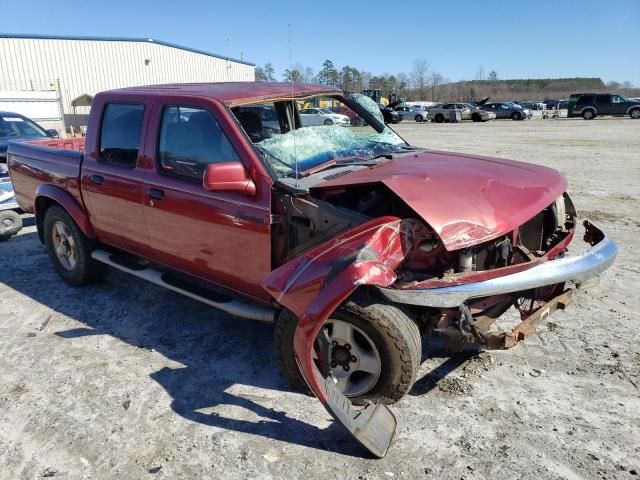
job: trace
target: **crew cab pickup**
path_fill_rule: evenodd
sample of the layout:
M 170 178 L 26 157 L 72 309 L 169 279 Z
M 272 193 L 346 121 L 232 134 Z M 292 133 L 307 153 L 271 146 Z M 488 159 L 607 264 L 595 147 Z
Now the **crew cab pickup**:
M 108 265 L 236 315 L 275 323 L 275 341 L 281 368 L 293 385 L 313 394 L 358 441 L 378 457 L 385 456 L 397 424 L 387 404 L 399 400 L 414 384 L 421 357 L 421 337 L 441 334 L 453 347 L 508 348 L 529 335 L 551 312 L 570 303 L 572 288 L 589 286 L 615 260 L 616 243 L 587 221 L 584 239 L 592 247 L 577 257 L 565 255 L 577 228 L 577 213 L 566 190 L 567 180 L 550 168 L 508 160 L 426 150 L 410 146 L 386 124 L 378 107 L 370 98 L 325 87 L 261 83 L 225 83 L 136 87 L 100 93 L 94 97 L 85 140 L 41 140 L 9 144 L 8 162 L 18 204 L 35 215 L 38 233 L 59 276 L 76 287 L 101 278 Z M 359 121 L 346 125 L 303 126 L 299 114 L 306 104 L 346 110 Z M 491 328 L 496 319 L 515 305 L 523 320 L 512 332 L 498 332 Z

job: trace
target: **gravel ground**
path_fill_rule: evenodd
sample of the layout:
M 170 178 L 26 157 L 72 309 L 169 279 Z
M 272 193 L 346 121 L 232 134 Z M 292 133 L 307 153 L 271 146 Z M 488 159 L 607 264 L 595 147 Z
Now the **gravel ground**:
M 80 289 L 67 288 L 53 272 L 30 218 L 21 234 L 0 246 L 0 479 L 74 478 L 222 478 L 477 479 L 636 478 L 640 473 L 640 355 L 638 278 L 640 271 L 640 122 L 627 119 L 598 119 L 589 123 L 581 120 L 496 121 L 485 124 L 400 124 L 396 130 L 414 145 L 524 160 L 555 167 L 568 177 L 573 198 L 581 214 L 592 219 L 620 243 L 618 263 L 603 276 L 601 286 L 575 295 L 575 302 L 567 311 L 558 311 L 536 334 L 510 351 L 450 355 L 433 344 L 425 346 L 420 378 L 408 396 L 393 407 L 400 427 L 387 457 L 381 460 L 368 459 L 314 399 L 290 391 L 277 368 L 271 344 L 272 326 L 223 315 L 198 303 L 112 270 L 102 284 Z

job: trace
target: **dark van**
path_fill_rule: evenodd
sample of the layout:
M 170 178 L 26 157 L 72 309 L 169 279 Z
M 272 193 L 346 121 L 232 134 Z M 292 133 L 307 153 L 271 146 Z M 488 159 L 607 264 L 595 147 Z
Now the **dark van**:
M 568 117 L 577 117 L 581 116 L 586 120 L 594 119 L 597 115 L 622 116 L 628 115 L 634 119 L 640 119 L 640 101 L 627 98 L 621 95 L 613 94 L 585 93 L 587 94 L 572 94 L 569 100 Z

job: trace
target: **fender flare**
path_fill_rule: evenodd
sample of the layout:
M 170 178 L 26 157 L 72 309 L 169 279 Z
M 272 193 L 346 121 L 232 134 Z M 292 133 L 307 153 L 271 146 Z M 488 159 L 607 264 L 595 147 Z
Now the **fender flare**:
M 42 184 L 37 187 L 35 194 L 34 205 L 37 223 L 41 241 L 44 241 L 41 227 L 44 219 L 44 207 L 50 202 L 43 202 L 43 198 L 58 204 L 67 211 L 86 237 L 95 238 L 95 233 L 85 210 L 69 192 L 57 186 L 49 184 Z
M 368 405 L 361 411 L 353 409 L 350 401 L 336 389 L 331 376 L 324 377 L 313 358 L 315 340 L 322 327 L 333 311 L 337 308 L 361 285 L 389 286 L 398 279 L 394 271 L 406 257 L 406 230 L 403 226 L 403 220 L 396 217 L 382 217 L 365 223 L 351 230 L 279 267 L 266 277 L 263 286 L 278 302 L 296 315 L 299 321 L 294 334 L 293 350 L 302 375 L 311 390 L 335 420 L 342 424 L 357 440 L 373 454 L 380 458 L 385 455 L 395 432 L 396 421 L 391 411 L 381 403 Z
M 632 110 L 634 109 L 638 109 L 640 108 L 640 104 L 634 104 L 636 105 L 631 105 L 626 111 L 625 115 L 629 115 Z

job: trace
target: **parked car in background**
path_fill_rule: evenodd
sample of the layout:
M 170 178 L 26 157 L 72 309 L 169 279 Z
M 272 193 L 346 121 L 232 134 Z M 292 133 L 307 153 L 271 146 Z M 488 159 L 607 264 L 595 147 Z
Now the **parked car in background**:
M 483 110 L 495 113 L 497 119 L 511 119 L 515 121 L 531 118 L 532 114 L 530 110 L 523 107 L 512 102 L 492 102 L 490 103 L 486 103 L 479 108 Z
M 462 120 L 471 120 L 475 122 L 485 122 L 496 118 L 496 116 L 493 112 L 485 111 L 470 103 L 445 103 L 439 107 L 429 108 L 428 113 L 428 119 L 436 123 L 448 122 L 450 118 L 449 115 L 452 110 L 456 110 L 460 111 Z
M 20 214 L 21 210 L 15 199 L 15 195 L 12 183 L 10 178 L 0 171 L 0 242 L 4 241 L 21 230 L 23 225 Z
M 516 101 L 512 103 L 516 103 L 522 107 L 533 111 L 534 110 L 542 110 L 546 107 L 545 106 L 542 102 L 528 101 Z
M 17 113 L 0 111 L 0 177 L 6 168 L 1 165 L 6 163 L 6 154 L 9 141 L 17 141 L 29 139 L 58 138 L 58 132 L 54 129 L 46 130 L 41 127 L 35 122 L 24 116 Z
M 590 120 L 600 116 L 629 116 L 634 119 L 640 119 L 640 101 L 627 98 L 621 95 L 613 94 L 602 94 L 588 93 L 586 94 L 572 94 L 568 102 L 568 117 L 577 117 L 581 116 L 586 120 Z
M 332 124 L 341 125 L 349 125 L 351 122 L 350 118 L 346 115 L 335 113 L 328 109 L 318 108 L 307 108 L 299 111 L 300 122 L 303 127 L 311 126 L 334 125 Z
M 396 111 L 402 114 L 403 119 L 411 119 L 417 122 L 422 122 L 427 119 L 428 111 L 426 107 L 417 105 L 412 107 L 404 106 L 395 108 Z
M 390 107 L 383 104 L 378 104 L 379 107 L 384 119 L 384 122 L 387 124 L 391 123 L 392 124 L 397 124 L 403 120 L 403 114 L 397 111 Z

